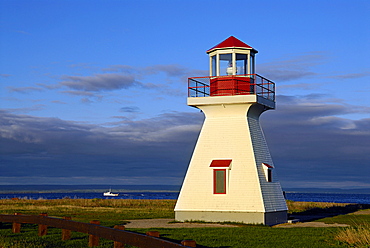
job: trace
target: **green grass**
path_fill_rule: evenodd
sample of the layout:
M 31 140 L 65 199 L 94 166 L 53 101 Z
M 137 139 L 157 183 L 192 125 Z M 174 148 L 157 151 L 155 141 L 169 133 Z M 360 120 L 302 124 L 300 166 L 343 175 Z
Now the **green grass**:
M 83 222 L 89 222 L 92 220 L 100 220 L 102 225 L 112 227 L 116 225 L 127 223 L 124 220 L 135 219 L 168 218 L 174 218 L 174 210 L 175 200 L 135 200 L 113 199 L 58 199 L 56 200 L 0 200 L 0 213 L 5 214 L 12 214 L 16 212 L 24 214 L 37 215 L 43 212 L 47 212 L 49 216 L 58 217 L 71 216 L 73 220 Z
M 144 233 L 150 230 L 155 230 L 160 232 L 162 238 L 177 242 L 186 239 L 194 239 L 200 248 L 210 248 L 280 247 L 348 247 L 347 242 L 341 242 L 335 238 L 343 228 L 275 228 L 258 225 L 245 225 L 238 227 L 228 228 L 224 227 L 216 228 L 166 228 L 144 229 L 127 229 L 131 231 Z M 95 219 L 101 221 L 101 225 L 111 227 L 118 224 L 122 224 L 129 219 L 158 218 L 174 218 L 173 210 L 175 201 L 171 200 L 131 200 L 109 199 L 65 199 L 61 200 L 0 200 L 0 214 L 11 214 L 18 212 L 25 214 L 39 214 L 46 211 L 49 216 L 59 217 L 70 216 L 76 221 L 88 222 Z M 37 237 L 37 225 L 22 224 L 21 234 L 12 234 L 10 223 L 1 223 L 0 228 L 0 247 L 14 248 L 63 247 L 87 247 L 88 241 L 88 234 L 72 232 L 72 239 L 67 241 L 61 241 L 61 229 L 48 228 L 48 235 L 41 237 Z M 341 223 L 353 225 L 360 223 L 370 223 L 370 214 L 355 215 L 351 213 L 362 207 L 349 204 L 316 203 L 288 202 L 291 214 L 310 214 L 331 213 L 336 210 L 340 215 L 318 220 L 328 223 Z M 113 247 L 113 241 L 101 239 L 99 247 Z
M 190 229 L 186 228 L 180 229 L 164 229 L 156 228 L 155 230 L 160 231 L 161 236 L 170 239 L 176 240 L 191 239 L 196 240 L 200 247 L 224 248 L 228 247 L 237 248 L 242 248 L 251 247 L 255 248 L 260 247 L 298 247 L 302 248 L 325 247 L 348 247 L 336 240 L 332 237 L 337 233 L 338 228 L 274 228 L 263 226 L 242 226 L 244 227 L 228 228 L 196 228 Z M 153 230 L 155 229 L 136 229 L 135 231 L 144 233 L 149 230 Z
M 199 247 L 225 248 L 228 247 L 238 248 L 253 247 L 298 247 L 302 248 L 323 247 L 348 247 L 333 238 L 339 229 L 335 228 L 275 228 L 260 226 L 243 226 L 245 227 L 227 228 L 178 228 L 168 229 L 164 228 L 148 229 L 131 229 L 134 231 L 144 233 L 151 230 L 155 230 L 160 232 L 162 238 L 177 242 L 186 239 L 191 239 L 196 240 Z M 48 228 L 48 235 L 41 237 L 37 237 L 37 226 L 26 225 L 28 227 L 22 227 L 22 233 L 18 234 L 11 233 L 10 226 L 6 229 L 0 229 L 0 246 L 5 247 L 30 248 L 37 247 L 87 247 L 88 242 L 88 238 L 87 234 L 72 232 L 72 240 L 64 241 L 60 240 L 61 231 L 54 228 Z M 112 247 L 113 243 L 112 241 L 101 239 L 99 247 Z

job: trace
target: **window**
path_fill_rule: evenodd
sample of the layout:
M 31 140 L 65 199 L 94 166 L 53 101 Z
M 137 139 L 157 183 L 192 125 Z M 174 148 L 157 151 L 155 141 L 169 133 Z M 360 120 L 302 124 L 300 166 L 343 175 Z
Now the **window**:
M 275 168 L 269 164 L 265 163 L 262 163 L 263 168 L 265 173 L 265 175 L 267 182 L 271 182 L 273 181 L 272 174 L 272 170 Z
M 267 180 L 268 182 L 272 182 L 272 171 L 273 170 L 269 169 L 267 171 Z
M 214 194 L 226 194 L 226 169 L 215 169 L 214 172 Z
M 227 184 L 228 172 L 231 168 L 231 164 L 232 160 L 230 159 L 221 159 L 217 160 L 212 160 L 210 167 L 213 167 L 213 193 L 216 194 L 226 194 L 227 190 Z
M 251 55 L 250 58 L 250 73 L 248 74 L 255 74 L 255 60 L 253 55 Z
M 247 55 L 245 54 L 236 54 L 236 61 L 237 71 L 237 75 L 241 75 L 248 74 L 247 71 Z
M 216 55 L 215 55 L 210 58 L 212 58 L 211 62 L 212 60 L 211 64 L 212 62 L 212 76 L 216 76 L 217 74 L 217 59 Z
M 226 75 L 230 75 L 234 74 L 232 72 L 233 67 L 232 62 L 232 54 L 220 54 L 219 57 L 219 65 L 220 63 L 219 72 L 219 76 Z

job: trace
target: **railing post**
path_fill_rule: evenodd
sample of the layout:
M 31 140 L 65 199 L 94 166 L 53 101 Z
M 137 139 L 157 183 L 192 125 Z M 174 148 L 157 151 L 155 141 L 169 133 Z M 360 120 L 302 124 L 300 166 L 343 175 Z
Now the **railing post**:
M 38 236 L 43 236 L 47 234 L 47 225 L 41 224 L 39 224 L 38 227 Z M 46 217 L 49 215 L 46 213 L 41 213 L 40 216 Z
M 62 229 L 62 240 L 70 240 L 71 238 L 71 230 L 66 229 Z M 69 220 L 73 219 L 69 216 L 67 217 L 63 217 L 64 220 Z
M 154 237 L 160 237 L 160 233 L 157 231 L 149 231 L 145 233 L 147 234 L 146 235 Z
M 13 222 L 12 225 L 12 232 L 15 233 L 20 233 L 21 228 L 21 224 L 19 223 Z M 14 215 L 21 215 L 21 213 L 14 213 Z
M 192 247 L 196 247 L 196 242 L 193 240 L 185 240 L 181 241 L 181 244 L 185 246 Z
M 114 241 L 114 248 L 124 248 L 124 243 L 118 242 L 119 241 Z M 125 230 L 125 226 L 120 225 L 116 225 L 115 224 L 114 229 Z
M 100 237 L 89 234 L 89 247 L 91 247 L 98 246 L 99 244 L 99 238 Z M 96 220 L 93 220 L 89 222 L 92 224 L 100 225 L 100 221 Z

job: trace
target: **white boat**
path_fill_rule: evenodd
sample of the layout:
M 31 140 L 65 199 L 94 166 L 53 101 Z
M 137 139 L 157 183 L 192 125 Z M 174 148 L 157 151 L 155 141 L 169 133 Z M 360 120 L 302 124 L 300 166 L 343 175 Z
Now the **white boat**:
M 111 189 L 108 191 L 103 193 L 103 196 L 114 196 L 112 197 L 117 196 L 120 194 L 116 193 L 112 193 L 111 190 Z

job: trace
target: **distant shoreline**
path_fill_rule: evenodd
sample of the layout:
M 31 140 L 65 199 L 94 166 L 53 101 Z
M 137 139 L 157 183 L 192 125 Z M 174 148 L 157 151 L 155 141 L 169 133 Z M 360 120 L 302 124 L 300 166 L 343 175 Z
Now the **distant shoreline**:
M 173 193 L 180 193 L 181 185 L 0 185 L 0 194 L 23 193 L 101 193 L 106 191 L 111 188 L 112 192 L 123 193 L 141 193 L 145 192 L 150 193 L 166 193 L 164 192 Z M 370 188 L 352 189 L 344 189 L 334 188 L 330 189 L 326 188 L 287 188 L 283 190 L 287 193 L 317 193 L 340 194 L 370 194 Z

